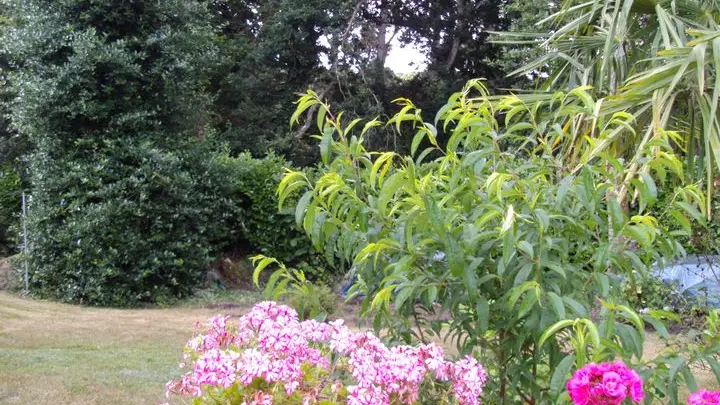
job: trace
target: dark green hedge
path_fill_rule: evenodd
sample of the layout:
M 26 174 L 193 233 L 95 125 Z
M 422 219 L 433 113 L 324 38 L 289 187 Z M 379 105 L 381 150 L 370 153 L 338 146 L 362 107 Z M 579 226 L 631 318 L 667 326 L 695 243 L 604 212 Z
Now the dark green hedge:
M 211 99 L 205 81 L 217 54 L 206 2 L 195 0 L 173 0 L 148 2 L 23 0 L 7 5 L 14 24 L 8 32 L 13 38 L 2 51 L 14 69 L 10 81 L 18 98 L 12 109 L 13 125 L 32 142 L 33 152 L 29 157 L 32 191 L 28 227 L 31 289 L 37 294 L 66 301 L 98 305 L 136 305 L 185 297 L 204 282 L 209 265 L 236 244 L 249 243 L 255 251 L 273 255 L 292 264 L 314 256 L 304 236 L 295 230 L 292 215 L 278 214 L 275 189 L 286 163 L 274 155 L 259 161 L 247 155 L 231 157 L 213 142 Z
M 237 157 L 224 159 L 226 165 L 233 168 L 231 177 L 236 193 L 243 199 L 243 219 L 242 226 L 244 237 L 256 252 L 275 258 L 289 265 L 302 269 L 312 278 L 327 282 L 331 281 L 333 274 L 332 268 L 321 254 L 315 251 L 307 235 L 296 227 L 293 205 L 292 201 L 286 203 L 282 211 L 278 211 L 278 197 L 276 193 L 277 187 L 285 171 L 290 165 L 286 160 L 272 153 L 263 159 L 253 159 L 248 152 Z
M 18 227 L 20 223 L 21 199 L 21 185 L 19 176 L 9 166 L 0 170 L 0 255 L 7 256 L 16 252 L 17 245 Z
M 42 295 L 67 301 L 103 305 L 132 305 L 142 302 L 155 302 L 187 296 L 202 282 L 213 255 L 238 238 L 242 214 L 238 202 L 232 199 L 225 168 L 212 160 L 201 161 L 196 154 L 169 153 L 152 147 L 118 144 L 110 157 L 82 163 L 48 160 L 33 168 L 40 175 L 48 173 L 48 179 L 36 186 L 30 216 L 31 282 L 34 290 Z M 50 176 L 60 171 L 64 176 Z

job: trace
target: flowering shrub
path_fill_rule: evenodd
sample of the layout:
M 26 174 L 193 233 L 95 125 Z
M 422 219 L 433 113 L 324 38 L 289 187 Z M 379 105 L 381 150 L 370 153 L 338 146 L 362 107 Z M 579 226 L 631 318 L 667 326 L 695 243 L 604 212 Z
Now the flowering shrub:
M 270 301 L 258 304 L 247 314 L 239 319 L 236 328 L 230 325 L 227 317 L 217 316 L 211 319 L 207 329 L 188 342 L 185 355 L 190 370 L 178 381 L 172 381 L 167 384 L 167 398 L 173 394 L 194 397 L 194 404 L 237 403 L 245 405 L 294 404 L 333 404 L 346 403 L 350 405 L 414 404 L 419 400 L 420 392 L 436 395 L 441 399 L 436 403 L 456 403 L 460 405 L 477 405 L 487 378 L 486 370 L 470 355 L 456 362 L 445 361 L 442 348 L 432 345 L 386 347 L 374 334 L 353 332 L 340 321 L 321 323 L 314 320 L 299 322 L 296 310 Z
M 716 391 L 709 391 L 702 389 L 690 395 L 688 399 L 688 405 L 720 405 L 720 392 Z
M 644 396 L 641 377 L 634 371 L 630 369 L 622 362 L 612 362 L 614 363 L 589 364 L 576 371 L 567 384 L 567 389 L 572 400 L 577 405 L 620 405 L 629 395 L 633 402 L 638 403 L 643 400 Z

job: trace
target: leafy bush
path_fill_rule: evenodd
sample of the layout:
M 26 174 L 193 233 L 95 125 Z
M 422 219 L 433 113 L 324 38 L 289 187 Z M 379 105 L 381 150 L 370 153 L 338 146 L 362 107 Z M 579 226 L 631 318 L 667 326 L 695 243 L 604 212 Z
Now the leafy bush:
M 471 82 L 463 91 L 453 95 L 439 113 L 435 123 L 424 122 L 419 111 L 409 100 L 400 99 L 401 111 L 385 123 L 373 120 L 361 125 L 359 120 L 345 122 L 311 91 L 299 100 L 293 122 L 308 108 L 320 104 L 317 120 L 324 174 L 314 181 L 300 172 L 288 172 L 279 186 L 280 197 L 301 194 L 297 205 L 298 221 L 317 247 L 353 263 L 359 275 L 353 291 L 364 294 L 363 312 L 374 311 L 376 328 L 385 328 L 403 341 L 434 336 L 451 337 L 462 354 L 478 348 L 493 378 L 489 383 L 497 396 L 494 403 L 544 403 L 557 401 L 561 391 L 550 387 L 553 381 L 563 381 L 561 361 L 569 362 L 563 345 L 557 342 L 539 343 L 544 330 L 559 321 L 590 318 L 597 308 L 597 297 L 608 297 L 612 288 L 619 288 L 619 275 L 634 281 L 635 273 L 645 274 L 651 264 L 670 260 L 684 252 L 677 238 L 690 235 L 690 219 L 703 220 L 704 194 L 694 184 L 676 188 L 665 211 L 653 214 L 659 187 L 683 177 L 682 164 L 672 151 L 677 134 L 660 130 L 646 132 L 637 153 L 628 160 L 617 159 L 608 151 L 625 136 L 633 136 L 632 117 L 622 112 L 598 116 L 603 101 L 594 101 L 585 88 L 549 95 L 538 95 L 532 105 L 515 96 L 491 97 L 479 82 Z M 368 152 L 364 146 L 364 134 L 370 129 L 386 125 L 414 130 L 411 156 Z M 608 332 L 612 344 L 640 356 L 636 343 L 642 330 L 631 331 L 622 326 L 624 318 L 606 315 L 618 333 Z M 436 137 L 439 124 L 450 134 L 442 148 Z M 424 317 L 439 308 L 450 317 Z M 587 139 L 587 146 L 572 147 Z M 425 141 L 429 148 L 419 150 Z
M 214 52 L 205 3 L 197 1 L 130 2 L 69 0 L 65 1 L 31 0 L 7 3 L 9 14 L 15 23 L 6 35 L 13 38 L 3 49 L 14 69 L 10 82 L 19 98 L 13 107 L 13 123 L 36 147 L 30 158 L 30 179 L 33 187 L 28 226 L 32 288 L 36 293 L 69 301 L 103 305 L 129 305 L 186 296 L 202 281 L 216 243 L 228 243 L 239 215 L 220 188 L 227 179 L 213 166 L 204 129 L 209 98 L 203 91 L 203 73 Z
M 0 255 L 6 256 L 12 253 L 16 250 L 17 238 L 21 206 L 21 186 L 19 176 L 6 166 L 0 173 Z
M 248 152 L 235 157 L 225 156 L 218 161 L 227 168 L 234 198 L 238 199 L 243 209 L 242 231 L 245 238 L 255 251 L 275 258 L 305 272 L 315 280 L 328 284 L 332 283 L 335 276 L 334 267 L 312 245 L 309 238 L 295 224 L 295 210 L 288 208 L 278 211 L 278 197 L 276 193 L 277 187 L 286 169 L 291 165 L 281 157 L 271 154 L 262 159 L 253 158 Z
M 236 157 L 227 159 L 227 164 L 232 167 L 233 172 L 232 181 L 234 186 L 243 202 L 246 213 L 243 223 L 243 233 L 250 244 L 263 253 L 272 255 L 286 261 L 291 261 L 296 257 L 301 257 L 313 251 L 309 244 L 302 244 L 308 238 L 295 229 L 292 215 L 289 211 L 279 212 L 277 206 L 277 197 L 275 191 L 285 169 L 289 164 L 281 157 L 271 154 L 263 159 L 255 159 L 248 153 L 244 153 Z
M 708 198 L 709 206 L 709 211 L 713 216 L 704 224 L 696 224 L 694 228 L 688 244 L 688 252 L 696 254 L 710 254 L 715 255 L 720 254 L 720 215 L 716 215 L 720 212 L 720 190 L 716 183 L 712 188 L 713 194 Z M 715 183 L 720 179 L 716 178 Z
M 653 310 L 669 311 L 678 315 L 683 320 L 676 325 L 686 329 L 700 326 L 712 309 L 707 299 L 707 291 L 701 293 L 696 296 L 690 296 L 686 294 L 675 283 L 667 284 L 653 275 L 649 274 L 638 278 L 636 281 L 624 280 L 621 284 L 621 292 L 616 298 L 626 301 L 633 308 L 641 312 L 647 312 Z
M 67 301 L 104 305 L 122 305 L 161 301 L 189 295 L 194 288 L 203 282 L 212 253 L 231 241 L 239 226 L 241 211 L 220 187 L 229 180 L 221 173 L 209 171 L 199 173 L 190 169 L 198 164 L 190 157 L 166 152 L 150 147 L 117 144 L 112 156 L 90 164 L 48 161 L 33 170 L 38 175 L 48 174 L 45 181 L 36 184 L 30 211 L 30 266 L 32 270 L 31 285 L 37 293 Z M 48 173 L 63 173 L 63 176 L 52 176 Z
M 289 304 L 297 310 L 301 319 L 326 319 L 335 313 L 338 303 L 338 298 L 331 288 L 323 284 L 319 284 L 307 283 L 307 289 L 297 294 L 294 294 L 289 297 Z
M 297 311 L 301 319 L 317 319 L 324 320 L 334 313 L 337 306 L 337 296 L 328 286 L 321 284 L 316 284 L 307 279 L 303 270 L 289 269 L 282 263 L 275 259 L 260 255 L 251 258 L 255 267 L 253 274 L 253 283 L 260 288 L 259 278 L 264 269 L 271 265 L 278 267 L 269 278 L 265 288 L 264 295 L 266 299 L 285 300 Z
M 678 286 L 672 284 L 668 285 L 658 278 L 651 275 L 647 275 L 634 281 L 624 280 L 621 285 L 622 293 L 621 297 L 629 303 L 631 307 L 639 310 L 646 309 L 662 309 L 679 313 L 686 313 L 691 306 L 691 301 L 687 298 L 683 296 Z

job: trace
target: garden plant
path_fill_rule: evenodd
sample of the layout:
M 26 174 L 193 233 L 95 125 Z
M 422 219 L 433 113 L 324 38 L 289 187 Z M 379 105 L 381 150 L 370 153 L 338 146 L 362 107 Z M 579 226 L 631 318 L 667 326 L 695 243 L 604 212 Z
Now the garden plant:
M 651 325 L 666 338 L 664 321 L 675 316 L 657 309 L 642 315 L 609 297 L 624 282 L 633 283 L 653 267 L 684 254 L 682 243 L 691 231 L 691 221 L 704 221 L 705 196 L 697 185 L 686 184 L 683 164 L 673 151 L 679 140 L 677 133 L 657 127 L 638 135 L 643 139 L 631 158 L 616 157 L 612 152 L 625 136 L 635 135 L 632 116 L 623 112 L 601 114 L 603 99 L 595 100 L 584 86 L 531 103 L 518 96 L 491 96 L 480 81 L 471 81 L 463 90 L 451 96 L 432 123 L 423 120 L 420 111 L 407 99 L 397 99 L 401 111 L 386 122 L 345 119 L 311 91 L 300 99 L 292 124 L 311 106 L 319 106 L 316 122 L 323 166 L 316 181 L 299 171 L 289 171 L 279 185 L 280 206 L 290 196 L 300 195 L 295 211 L 297 221 L 318 249 L 351 264 L 358 277 L 353 292 L 363 297 L 363 311 L 374 316 L 376 331 L 386 331 L 392 339 L 406 343 L 436 339 L 454 342 L 460 354 L 477 354 L 489 372 L 488 387 L 497 403 L 549 403 L 563 399 L 563 384 L 573 367 L 621 359 L 650 382 L 645 399 L 679 403 L 678 385 L 695 386 L 692 364 L 710 364 L 717 369 L 715 338 L 696 347 L 665 351 L 651 360 L 643 357 L 645 327 Z M 415 132 L 410 156 L 367 151 L 364 146 L 364 134 L 371 128 L 384 128 Z M 656 209 L 658 190 L 671 190 L 669 202 Z M 438 126 L 451 136 L 437 139 Z M 576 145 L 568 158 L 568 145 Z M 692 356 L 679 354 L 690 349 Z

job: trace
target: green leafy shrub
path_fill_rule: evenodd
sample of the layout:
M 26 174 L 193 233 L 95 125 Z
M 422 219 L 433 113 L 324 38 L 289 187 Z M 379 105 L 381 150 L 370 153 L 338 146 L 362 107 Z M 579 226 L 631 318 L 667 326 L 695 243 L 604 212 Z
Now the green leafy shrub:
M 720 214 L 720 189 L 716 185 L 712 187 L 713 193 L 709 201 L 709 211 L 712 215 L 706 224 L 695 224 L 693 232 L 689 239 L 688 248 L 688 253 L 701 254 L 710 254 L 715 255 L 720 254 Z
M 255 251 L 275 258 L 296 268 L 301 269 L 313 279 L 330 285 L 335 279 L 334 267 L 312 245 L 307 235 L 296 227 L 295 220 L 295 210 L 290 208 L 278 209 L 277 187 L 285 171 L 290 165 L 286 160 L 272 153 L 262 159 L 253 158 L 248 152 L 235 157 L 225 156 L 219 159 L 219 164 L 227 168 L 234 197 L 239 200 L 243 210 L 242 230 L 244 237 Z
M 655 305 L 651 306 L 636 307 L 646 311 L 649 309 L 659 309 L 668 310 L 679 315 L 682 320 L 676 326 L 686 329 L 696 328 L 702 325 L 708 315 L 712 312 L 715 307 L 710 302 L 710 293 L 707 288 L 698 288 L 696 295 L 692 296 L 682 292 L 678 286 L 674 284 L 668 285 L 656 279 L 640 289 L 640 297 L 644 303 L 651 303 Z M 630 302 L 633 303 L 633 298 L 630 298 Z
M 476 80 L 450 98 L 433 123 L 423 121 L 419 110 L 408 100 L 400 99 L 401 111 L 385 123 L 375 120 L 346 122 L 311 91 L 301 98 L 292 122 L 313 105 L 320 105 L 317 119 L 324 173 L 313 180 L 301 172 L 288 172 L 278 187 L 281 199 L 299 193 L 297 221 L 318 247 L 354 264 L 359 276 L 353 291 L 364 294 L 363 311 L 375 313 L 375 325 L 406 341 L 434 336 L 453 339 L 461 353 L 477 352 L 490 367 L 493 403 L 556 403 L 562 392 L 552 387 L 566 376 L 552 377 L 561 365 L 567 366 L 567 348 L 560 342 L 542 343 L 543 331 L 557 322 L 589 319 L 598 307 L 597 297 L 608 297 L 612 288 L 619 288 L 619 276 L 635 281 L 635 274 L 646 274 L 652 264 L 671 260 L 684 252 L 678 238 L 690 235 L 690 220 L 703 220 L 704 195 L 694 184 L 676 188 L 666 209 L 657 214 L 652 211 L 661 187 L 683 177 L 682 164 L 672 151 L 678 134 L 660 130 L 646 132 L 635 155 L 623 161 L 609 153 L 625 136 L 633 136 L 632 117 L 622 112 L 598 114 L 603 102 L 592 99 L 585 88 L 549 95 L 538 95 L 532 105 L 515 96 L 491 97 Z M 390 152 L 374 153 L 364 149 L 364 135 L 371 129 L 386 125 L 415 131 L 410 157 Z M 613 316 L 610 321 L 624 337 L 611 336 L 613 344 L 638 355 L 637 334 L 621 326 L 625 321 Z M 438 125 L 449 135 L 441 147 L 437 137 Z M 443 316 L 422 316 L 440 309 Z
M 221 185 L 229 180 L 220 173 L 192 171 L 188 166 L 197 166 L 192 158 L 145 147 L 118 144 L 113 151 L 113 158 L 105 158 L 91 165 L 68 162 L 47 163 L 33 169 L 37 175 L 62 172 L 60 177 L 47 176 L 47 180 L 36 185 L 30 211 L 30 266 L 32 270 L 31 282 L 34 290 L 42 295 L 69 301 L 105 305 L 123 305 L 184 297 L 203 282 L 212 254 L 231 241 L 239 226 L 241 211 L 222 189 Z
M 255 159 L 248 153 L 243 153 L 236 158 L 232 158 L 234 170 L 233 176 L 234 186 L 244 200 L 245 209 L 247 213 L 243 222 L 243 230 L 246 238 L 258 251 L 289 261 L 296 257 L 301 257 L 311 252 L 312 247 L 308 244 L 302 244 L 307 238 L 299 232 L 295 232 L 293 217 L 288 211 L 279 212 L 277 208 L 277 198 L 275 191 L 285 169 L 289 164 L 281 157 L 271 154 L 263 159 Z
M 667 284 L 653 275 L 649 274 L 640 277 L 633 282 L 629 280 L 623 280 L 619 296 L 615 298 L 625 301 L 635 310 L 646 313 L 655 310 L 669 311 L 679 316 L 683 320 L 675 326 L 687 329 L 701 326 L 712 309 L 708 301 L 707 291 L 701 291 L 697 296 L 689 296 L 683 293 L 677 284 Z
M 303 289 L 294 290 L 288 297 L 288 303 L 298 311 L 300 317 L 304 319 L 326 319 L 334 313 L 338 303 L 337 295 L 327 286 L 323 284 L 307 283 Z
M 210 167 L 212 146 L 204 132 L 209 96 L 203 92 L 202 72 L 213 61 L 212 33 L 204 3 L 193 1 L 133 2 L 28 0 L 7 3 L 10 16 L 16 24 L 6 34 L 14 39 L 3 48 L 14 70 L 10 80 L 19 99 L 13 106 L 13 124 L 30 139 L 35 149 L 30 158 L 30 180 L 33 187 L 28 223 L 31 287 L 39 295 L 96 305 L 135 305 L 148 301 L 163 302 L 188 295 L 203 279 L 215 244 L 232 239 L 227 235 L 238 215 L 219 188 L 225 180 L 216 168 Z
M 6 256 L 16 251 L 17 239 L 21 207 L 21 186 L 19 176 L 6 166 L 0 173 L 0 255 Z
M 647 309 L 663 309 L 679 313 L 686 313 L 691 308 L 692 302 L 688 298 L 684 297 L 678 287 L 672 284 L 668 285 L 658 278 L 651 275 L 647 275 L 632 282 L 628 280 L 624 280 L 621 285 L 622 291 L 622 297 L 634 308 L 638 310 Z
M 314 283 L 307 279 L 302 270 L 288 268 L 278 260 L 261 255 L 251 258 L 256 267 L 253 274 L 253 283 L 260 288 L 260 274 L 271 265 L 277 266 L 268 280 L 263 294 L 266 299 L 284 300 L 297 311 L 301 319 L 317 319 L 324 320 L 335 312 L 337 305 L 337 296 L 328 286 Z

